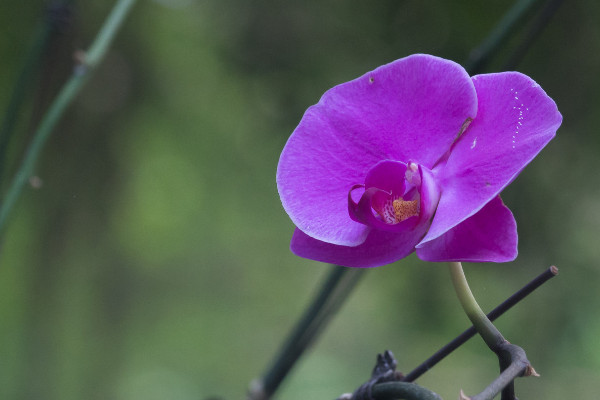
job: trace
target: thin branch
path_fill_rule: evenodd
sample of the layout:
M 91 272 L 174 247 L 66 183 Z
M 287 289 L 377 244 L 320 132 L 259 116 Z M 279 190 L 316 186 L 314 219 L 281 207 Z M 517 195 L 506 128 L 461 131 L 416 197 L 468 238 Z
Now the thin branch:
M 337 398 L 337 400 L 394 400 L 398 399 L 413 400 L 442 400 L 439 395 L 425 388 L 413 383 L 407 382 L 402 382 L 402 374 L 396 370 L 397 362 L 391 351 L 387 350 L 384 353 L 378 354 L 376 364 L 372 371 L 370 379 L 353 392 L 344 394 Z
M 449 343 L 443 347 L 425 361 L 404 377 L 403 381 L 408 382 L 413 382 L 451 353 L 471 338 L 478 332 L 473 326 L 466 330 Z M 487 316 L 492 322 L 522 300 L 547 281 L 558 274 L 558 268 L 551 266 L 502 303 L 492 310 Z
M 42 119 L 34 135 L 31 143 L 19 168 L 12 181 L 0 210 L 0 234 L 5 227 L 6 222 L 33 170 L 45 143 L 65 111 L 80 91 L 93 71 L 103 58 L 108 48 L 136 0 L 118 0 L 88 51 L 83 57 L 81 64 L 76 67 L 72 76 L 64 85 Z
M 270 398 L 275 392 L 281 383 L 304 352 L 316 339 L 345 301 L 364 273 L 365 269 L 334 266 L 319 291 L 317 296 L 297 324 L 265 373 L 262 378 L 252 382 L 248 395 L 248 400 L 265 400 Z

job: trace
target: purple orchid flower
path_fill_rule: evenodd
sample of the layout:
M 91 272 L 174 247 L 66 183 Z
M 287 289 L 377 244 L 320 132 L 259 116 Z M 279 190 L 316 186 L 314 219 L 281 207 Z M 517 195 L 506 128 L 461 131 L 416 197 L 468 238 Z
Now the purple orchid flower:
M 351 267 L 376 267 L 396 261 L 416 251 L 419 258 L 429 261 L 505 262 L 515 260 L 517 253 L 516 221 L 498 195 L 541 150 L 554 136 L 563 119 L 553 100 L 530 78 L 520 73 L 509 72 L 471 76 L 457 63 L 429 55 L 417 54 L 386 64 L 355 80 L 336 86 L 325 93 L 317 104 L 309 108 L 283 149 L 277 171 L 277 185 L 283 206 L 296 226 L 291 245 L 292 251 L 301 257 Z

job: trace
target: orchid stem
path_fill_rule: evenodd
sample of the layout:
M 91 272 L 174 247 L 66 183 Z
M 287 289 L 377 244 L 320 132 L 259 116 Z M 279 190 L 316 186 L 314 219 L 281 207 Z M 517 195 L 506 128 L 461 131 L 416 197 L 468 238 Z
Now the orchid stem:
M 466 280 L 462 266 L 460 262 L 450 262 L 449 264 L 452 281 L 461 304 L 466 314 L 489 348 L 498 356 L 501 372 L 500 376 L 482 392 L 471 399 L 476 400 L 490 400 L 502 391 L 502 400 L 516 400 L 513 381 L 517 376 L 530 375 L 537 375 L 527 359 L 524 351 L 519 347 L 509 343 L 492 323 L 481 309 L 475 299 Z
M 449 264 L 452 281 L 456 292 L 462 307 L 475 328 L 482 337 L 487 345 L 493 349 L 500 342 L 504 340 L 503 336 L 487 317 L 478 304 L 473 295 L 467 282 L 462 266 L 460 262 L 450 262 Z
M 413 382 L 436 365 L 441 360 L 458 348 L 477 333 L 475 328 L 471 326 L 457 337 L 447 344 L 405 376 L 402 380 L 406 382 Z M 532 280 L 486 315 L 492 321 L 499 317 L 550 279 L 558 275 L 558 270 L 555 266 L 551 266 L 542 273 Z
M 41 121 L 26 152 L 25 156 L 12 181 L 0 209 L 0 234 L 5 227 L 9 215 L 20 196 L 26 183 L 33 172 L 36 163 L 45 143 L 67 108 L 72 102 L 86 82 L 93 71 L 104 57 L 115 36 L 136 0 L 118 0 L 88 51 L 83 57 L 81 65 L 77 65 L 71 77 L 64 85 L 48 109 Z

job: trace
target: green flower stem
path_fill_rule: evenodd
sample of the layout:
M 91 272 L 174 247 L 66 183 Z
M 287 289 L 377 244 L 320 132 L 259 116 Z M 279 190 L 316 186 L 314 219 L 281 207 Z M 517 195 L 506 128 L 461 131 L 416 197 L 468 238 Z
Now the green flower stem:
M 452 281 L 459 300 L 465 312 L 475 328 L 482 337 L 488 346 L 493 350 L 504 340 L 502 335 L 492 323 L 481 309 L 474 297 L 467 282 L 462 266 L 460 262 L 450 262 L 449 265 Z
M 436 365 L 440 361 L 459 347 L 477 333 L 473 325 L 458 336 L 405 376 L 402 380 L 406 382 L 413 382 Z M 489 313 L 486 315 L 492 322 L 550 279 L 554 277 L 558 274 L 558 270 L 555 266 L 551 266 L 542 273 L 532 280 Z
M 32 173 L 44 145 L 60 118 L 82 88 L 93 71 L 101 61 L 136 0 L 118 0 L 91 46 L 83 58 L 82 63 L 76 67 L 72 76 L 65 84 L 52 103 L 40 123 L 27 150 L 24 158 L 7 192 L 5 199 L 0 208 L 0 234 L 4 229 L 8 218 L 22 192 L 24 187 Z
M 498 393 L 502 392 L 502 400 L 516 400 L 513 380 L 519 376 L 529 376 L 537 374 L 527 359 L 524 351 L 519 347 L 508 342 L 497 329 L 483 312 L 476 301 L 467 282 L 460 262 L 449 262 L 450 272 L 455 289 L 462 307 L 476 329 L 490 349 L 498 356 L 501 372 L 500 376 L 487 387 L 483 392 L 471 398 L 473 400 L 492 400 Z

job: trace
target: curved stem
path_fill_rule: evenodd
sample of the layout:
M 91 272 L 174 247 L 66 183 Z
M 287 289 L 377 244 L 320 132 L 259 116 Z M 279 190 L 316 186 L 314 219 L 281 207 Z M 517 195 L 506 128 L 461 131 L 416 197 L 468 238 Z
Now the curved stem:
M 413 382 L 423 374 L 435 366 L 440 361 L 459 347 L 476 334 L 477 332 L 473 326 L 472 326 L 442 348 L 404 377 L 401 381 L 409 382 Z M 493 321 L 511 308 L 551 278 L 558 274 L 558 270 L 555 266 L 551 266 L 498 306 L 486 316 Z
M 501 375 L 480 394 L 471 399 L 476 400 L 490 400 L 502 390 L 502 400 L 516 400 L 513 381 L 516 377 L 524 375 L 537 375 L 529 363 L 524 352 L 520 347 L 510 344 L 502 335 L 483 312 L 476 301 L 469 287 L 460 262 L 450 262 L 449 266 L 453 283 L 461 304 L 467 315 L 490 349 L 497 355 L 500 365 Z
M 40 123 L 27 150 L 24 159 L 11 183 L 0 209 L 0 234 L 4 228 L 9 215 L 21 194 L 24 187 L 32 173 L 44 145 L 60 118 L 84 85 L 91 73 L 103 58 L 115 36 L 136 0 L 118 0 L 84 58 L 82 64 L 77 66 L 72 76 L 65 84 L 50 106 Z
M 473 295 L 467 282 L 462 266 L 460 262 L 450 262 L 449 265 L 453 284 L 460 302 L 465 312 L 475 328 L 482 337 L 488 346 L 492 349 L 500 342 L 504 340 L 503 336 L 487 317 L 478 304 Z

